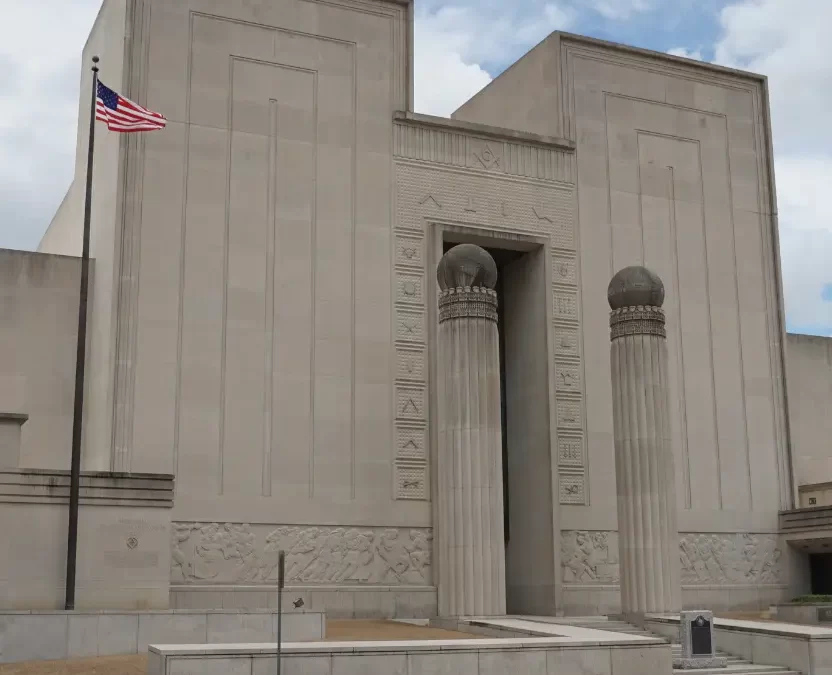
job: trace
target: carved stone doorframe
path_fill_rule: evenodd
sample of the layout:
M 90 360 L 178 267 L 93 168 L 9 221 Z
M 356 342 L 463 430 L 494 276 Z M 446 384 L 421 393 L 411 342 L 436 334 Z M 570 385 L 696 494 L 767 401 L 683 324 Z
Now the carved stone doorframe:
M 485 248 L 513 250 L 525 253 L 540 251 L 545 264 L 542 285 L 551 290 L 554 271 L 549 237 L 490 229 L 482 226 L 434 220 L 426 223 L 427 318 L 429 381 L 429 419 L 430 463 L 432 467 L 438 466 L 439 441 L 437 424 L 438 416 L 438 391 L 437 382 L 438 294 L 436 290 L 435 270 L 444 252 L 444 244 L 473 243 Z M 557 421 L 553 357 L 555 334 L 552 303 L 547 301 L 548 293 L 542 293 L 539 311 L 544 312 L 547 327 L 545 348 L 549 364 L 546 384 L 548 404 L 547 432 L 549 437 L 550 499 L 552 519 L 552 533 L 551 561 L 546 561 L 547 569 L 551 563 L 552 604 L 544 609 L 539 609 L 535 613 L 556 614 L 561 608 L 560 533 Z M 435 536 L 439 536 L 437 528 L 439 517 L 437 500 L 438 490 L 437 472 L 432 470 L 430 478 L 432 501 L 432 516 Z M 442 571 L 438 560 L 434 559 L 434 583 L 438 584 Z M 512 612 L 511 600 L 518 601 L 510 593 L 508 612 Z

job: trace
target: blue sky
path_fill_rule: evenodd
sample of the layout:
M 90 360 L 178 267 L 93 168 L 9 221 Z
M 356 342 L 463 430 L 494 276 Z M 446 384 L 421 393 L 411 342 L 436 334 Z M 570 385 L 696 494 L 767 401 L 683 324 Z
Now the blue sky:
M 419 112 L 447 115 L 553 30 L 564 30 L 760 72 L 769 75 L 787 322 L 790 330 L 832 336 L 832 128 L 828 121 L 832 107 L 832 62 L 828 58 L 828 27 L 832 25 L 832 0 L 416 0 L 416 107 Z M 75 139 L 80 52 L 101 0 L 29 0 L 4 7 L 4 21 L 0 23 L 0 247 L 34 249 L 72 178 Z M 50 49 L 33 49 L 47 43 Z

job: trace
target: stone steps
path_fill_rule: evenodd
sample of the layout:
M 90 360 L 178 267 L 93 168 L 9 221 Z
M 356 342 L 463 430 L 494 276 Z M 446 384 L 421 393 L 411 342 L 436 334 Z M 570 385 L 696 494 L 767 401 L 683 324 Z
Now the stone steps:
M 802 675 L 797 671 L 790 670 L 779 666 L 762 666 L 745 662 L 742 664 L 730 664 L 723 668 L 712 668 L 697 670 L 689 670 L 673 669 L 673 675 Z
M 725 668 L 712 668 L 696 670 L 673 669 L 674 675 L 801 675 L 799 672 L 780 666 L 754 664 L 737 656 L 719 651 L 714 655 L 728 659 Z M 648 637 L 662 637 L 621 620 L 600 618 L 570 622 L 570 625 L 588 629 L 601 630 Z M 681 644 L 672 644 L 672 650 L 674 658 L 681 657 Z

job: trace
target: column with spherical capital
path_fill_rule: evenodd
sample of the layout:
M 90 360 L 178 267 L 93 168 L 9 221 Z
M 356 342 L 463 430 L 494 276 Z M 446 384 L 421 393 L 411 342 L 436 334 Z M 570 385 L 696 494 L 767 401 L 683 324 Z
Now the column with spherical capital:
M 435 541 L 438 554 L 438 600 L 440 617 L 505 615 L 505 554 L 503 505 L 499 343 L 496 286 L 498 268 L 485 249 L 465 243 L 448 251 L 437 266 L 437 277 L 441 291 L 439 299 L 438 448 L 438 512 Z
M 660 277 L 643 267 L 627 267 L 614 276 L 608 288 L 608 299 L 611 310 L 611 361 L 620 571 L 622 614 L 638 623 L 647 612 L 671 612 L 680 610 L 679 544 L 676 513 L 675 476 L 670 433 L 667 348 L 664 312 L 661 308 L 664 300 L 664 288 Z

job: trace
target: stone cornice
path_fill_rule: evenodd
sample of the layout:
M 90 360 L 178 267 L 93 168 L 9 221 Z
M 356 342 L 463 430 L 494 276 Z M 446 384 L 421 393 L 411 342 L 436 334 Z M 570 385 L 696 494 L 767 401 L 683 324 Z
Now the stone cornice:
M 16 423 L 22 426 L 24 424 L 28 421 L 29 417 L 28 414 L 14 413 L 0 412 L 0 423 Z
M 97 472 L 82 472 L 80 483 L 80 504 L 90 506 L 124 506 L 172 508 L 174 495 L 174 476 L 166 474 L 140 474 Z M 30 503 L 65 504 L 69 502 L 70 472 L 64 471 L 27 469 L 2 469 L 0 473 L 0 503 Z
M 394 113 L 394 122 L 401 124 L 449 130 L 458 133 L 488 138 L 489 140 L 546 146 L 565 152 L 575 153 L 576 142 L 566 139 L 557 137 L 540 135 L 534 133 L 446 118 L 410 112 L 398 111 Z

